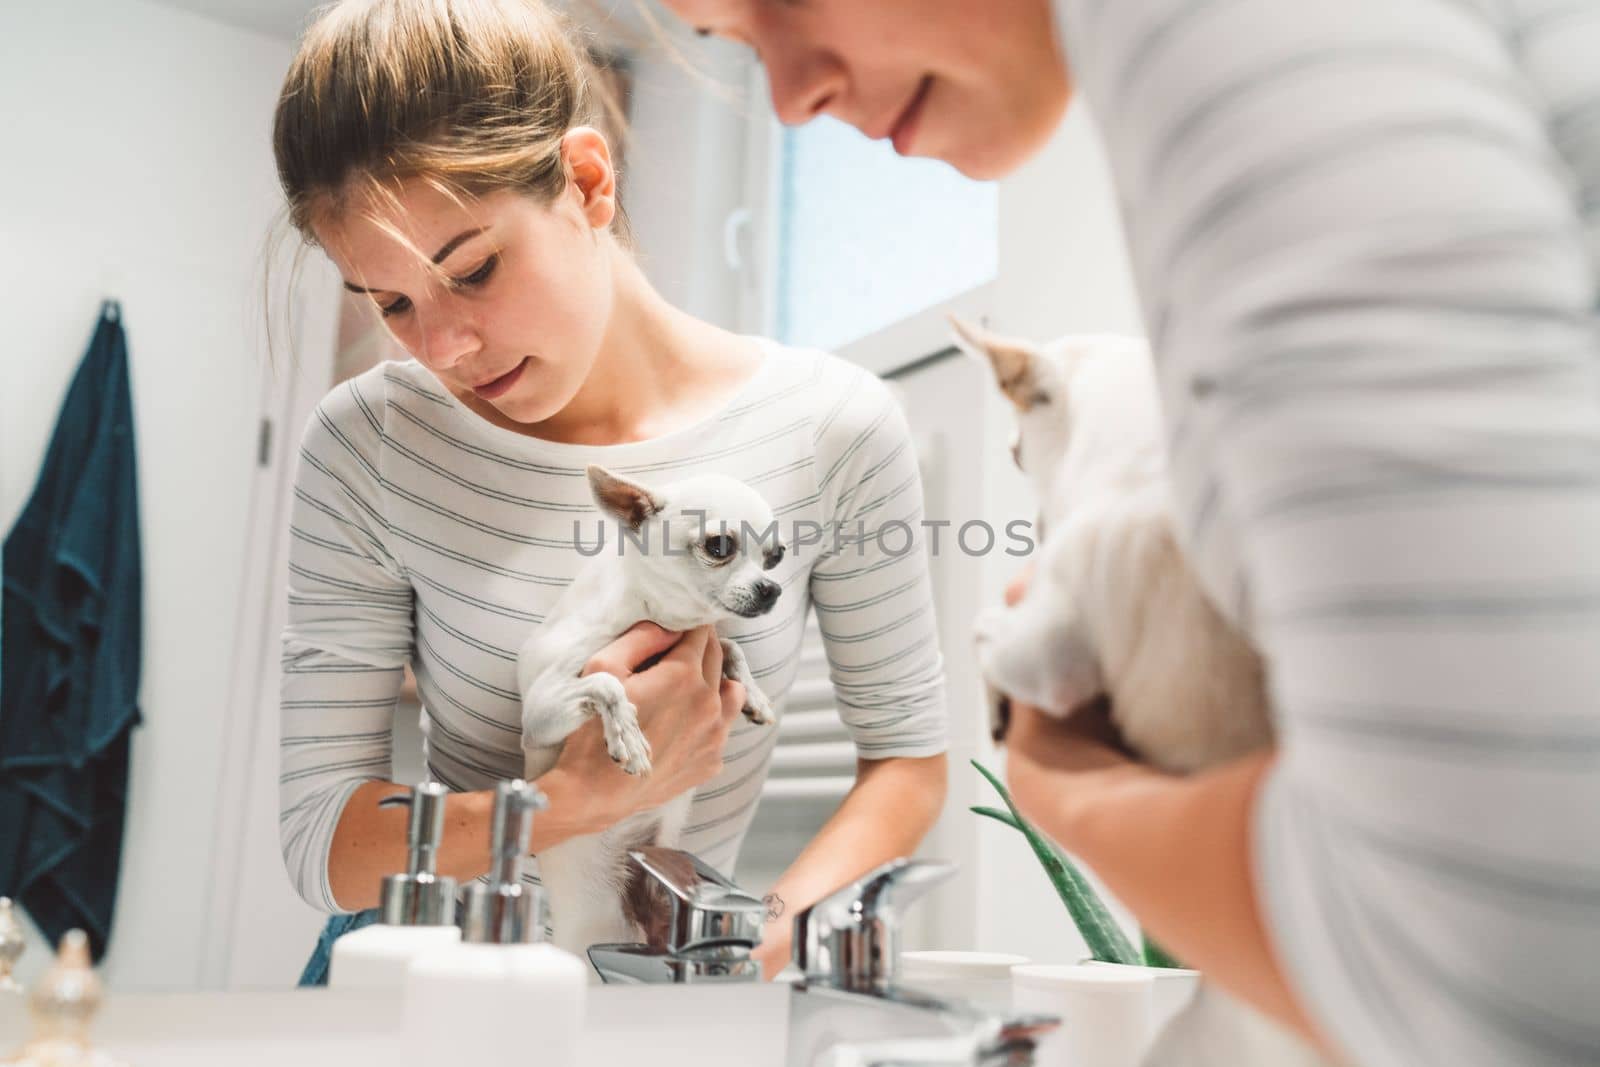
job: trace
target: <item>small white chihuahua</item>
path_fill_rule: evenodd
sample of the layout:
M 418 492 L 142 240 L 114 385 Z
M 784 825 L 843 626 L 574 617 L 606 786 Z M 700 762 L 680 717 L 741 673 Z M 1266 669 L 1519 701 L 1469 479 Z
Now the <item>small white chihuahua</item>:
M 1155 765 L 1174 772 L 1196 771 L 1268 745 L 1272 737 L 1263 665 L 1254 650 L 1212 607 L 1190 570 L 1177 540 L 1164 452 L 1157 385 L 1149 349 L 1141 339 L 1107 335 L 1072 335 L 1043 346 L 1000 337 L 953 319 L 960 346 L 988 365 L 1019 416 L 1012 457 L 1032 484 L 1040 504 L 1041 554 L 1027 592 L 1017 606 L 989 609 L 976 622 L 978 660 L 989 691 L 991 726 L 998 741 L 1004 729 L 1002 692 L 1061 717 L 1100 695 L 1110 696 L 1112 720 L 1134 750 Z M 1204 983 L 1193 1001 L 1166 1027 L 1145 1060 L 1145 1067 L 1316 1067 L 1327 1062 L 1298 1038 L 1213 986 Z
M 1040 506 L 1041 548 L 1028 592 L 1017 606 L 992 608 L 979 617 L 976 635 L 980 668 L 990 688 L 991 726 L 1000 734 L 1001 692 L 1060 716 L 1103 694 L 1111 698 L 1113 722 L 1135 751 L 1162 769 L 1187 773 L 1263 747 L 1272 739 L 1261 662 L 1247 642 L 1215 610 L 1190 572 L 1177 539 L 1165 461 L 1157 389 L 1148 348 L 1141 339 L 1104 335 L 1071 336 L 1040 347 L 954 322 L 961 346 L 990 366 L 1019 417 L 1012 455 L 1035 489 Z
M 784 554 L 770 506 L 753 489 L 727 476 L 697 476 L 652 489 L 593 465 L 586 468 L 591 490 L 601 512 L 620 523 L 615 551 L 604 548 L 582 569 L 520 651 L 517 678 L 523 698 L 522 738 L 526 778 L 534 780 L 555 765 L 566 738 L 592 716 L 601 718 L 609 754 L 630 774 L 650 773 L 650 748 L 619 678 L 603 672 L 579 676 L 591 657 L 637 622 L 647 620 L 677 632 L 736 618 L 754 618 L 770 611 L 782 588 L 763 573 L 777 566 Z M 540 874 L 555 921 L 555 944 L 584 958 L 590 944 L 636 941 L 651 916 L 639 913 L 645 901 L 633 883 L 638 876 L 627 851 L 646 845 L 676 846 L 693 794 L 687 793 L 656 809 L 634 815 L 600 834 L 573 838 L 539 852 Z M 745 716 L 758 725 L 774 722 L 773 709 L 754 679 L 738 644 L 722 638 L 724 676 L 742 683 L 746 693 Z

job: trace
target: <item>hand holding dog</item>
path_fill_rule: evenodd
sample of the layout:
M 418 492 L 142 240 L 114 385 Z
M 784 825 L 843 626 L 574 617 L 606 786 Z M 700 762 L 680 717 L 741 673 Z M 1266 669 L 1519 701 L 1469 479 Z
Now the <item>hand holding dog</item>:
M 722 677 L 723 652 L 713 627 L 704 625 L 681 634 L 641 621 L 595 655 L 582 670 L 584 675 L 602 671 L 619 678 L 630 701 L 637 707 L 640 725 L 651 747 L 651 774 L 627 775 L 608 754 L 602 722 L 594 716 L 567 738 L 556 767 L 576 781 L 587 783 L 598 809 L 594 821 L 606 828 L 639 811 L 651 809 L 704 783 L 720 772 L 727 736 L 746 699 L 744 685 Z M 657 656 L 660 660 L 640 668 Z

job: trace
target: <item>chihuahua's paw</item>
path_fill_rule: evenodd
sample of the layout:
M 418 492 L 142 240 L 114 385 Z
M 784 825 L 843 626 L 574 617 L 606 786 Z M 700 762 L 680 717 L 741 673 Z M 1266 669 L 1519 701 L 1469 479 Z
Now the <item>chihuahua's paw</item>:
M 742 710 L 745 717 L 752 723 L 758 725 L 770 725 L 776 721 L 776 716 L 773 708 L 767 696 L 755 686 L 749 686 L 746 690 L 746 702 Z
M 997 666 L 997 649 L 1009 631 L 1011 609 L 999 606 L 993 606 L 979 613 L 974 623 L 973 636 L 977 662 L 982 676 L 991 686 L 999 680 L 994 672 Z
M 607 716 L 603 721 L 608 754 L 626 773 L 634 775 L 648 774 L 651 769 L 651 751 L 649 743 L 634 717 Z
M 1001 605 L 992 605 L 979 612 L 974 621 L 973 632 L 975 642 L 980 645 L 993 641 L 1004 625 L 1006 616 L 1012 609 Z

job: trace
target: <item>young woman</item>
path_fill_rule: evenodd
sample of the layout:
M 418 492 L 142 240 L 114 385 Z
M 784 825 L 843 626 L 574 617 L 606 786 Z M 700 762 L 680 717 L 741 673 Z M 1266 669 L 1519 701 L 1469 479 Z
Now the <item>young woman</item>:
M 1594 960 L 1600 957 L 1600 716 L 1600 547 L 1600 330 L 1600 5 L 1591 0 L 1360 0 L 1325 5 L 1267 0 L 663 0 L 695 28 L 752 45 L 767 69 L 778 114 L 790 123 L 829 113 L 909 154 L 942 158 L 974 177 L 1001 177 L 1032 154 L 1060 119 L 1074 85 L 1083 91 L 1105 137 L 1161 376 L 1181 525 L 1197 576 L 1268 658 L 1280 728 L 1280 749 L 1189 780 L 1162 778 L 1096 740 L 1093 722 L 1061 724 L 1017 708 L 1008 772 L 1025 810 L 1094 867 L 1165 945 L 1227 986 L 1361 1065 L 1600 1063 Z
M 583 469 L 592 461 L 651 482 L 712 471 L 746 480 L 772 503 L 789 551 L 773 576 L 785 589 L 771 614 L 729 629 L 778 708 L 795 676 L 805 614 L 817 609 L 841 714 L 859 750 L 856 787 L 776 886 L 760 956 L 769 977 L 788 959 L 792 912 L 869 868 L 914 850 L 939 813 L 946 783 L 942 679 L 925 554 L 871 534 L 883 522 L 921 523 L 921 487 L 906 424 L 881 381 L 831 356 L 728 333 L 673 309 L 653 290 L 615 233 L 617 179 L 584 62 L 551 12 L 527 0 L 349 0 L 325 12 L 302 39 L 279 101 L 273 144 L 293 226 L 331 258 L 349 289 L 366 295 L 414 362 L 382 364 L 325 397 L 307 429 L 297 482 L 282 679 L 282 841 L 287 868 L 304 899 L 336 917 L 323 944 L 376 902 L 381 875 L 405 868 L 405 814 L 377 803 L 403 789 L 390 781 L 390 716 L 408 662 L 424 701 L 430 775 L 453 789 L 440 870 L 464 880 L 487 871 L 491 786 L 523 772 L 515 653 L 586 559 L 575 540 L 593 541 L 596 519 Z M 729 871 L 758 801 L 778 730 L 743 722 L 741 688 L 720 678 L 721 653 L 708 628 L 681 635 L 641 624 L 590 663 L 622 677 L 653 749 L 653 773 L 631 778 L 611 762 L 597 721 L 570 737 L 558 765 L 538 781 L 551 806 L 535 820 L 533 850 L 603 828 L 691 789 L 696 795 L 681 846 Z M 812 523 L 850 533 L 809 545 L 789 532 Z

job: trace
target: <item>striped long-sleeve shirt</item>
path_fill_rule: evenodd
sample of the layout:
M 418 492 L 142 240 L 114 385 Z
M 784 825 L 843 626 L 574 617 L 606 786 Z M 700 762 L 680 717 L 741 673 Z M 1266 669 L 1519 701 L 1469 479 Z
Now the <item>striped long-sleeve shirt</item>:
M 1198 576 L 1265 652 L 1281 740 L 1280 757 L 1259 801 L 1254 830 L 1259 897 L 1279 956 L 1312 1015 L 1354 1063 L 1372 1066 L 1600 1064 L 1600 367 L 1596 267 L 1600 260 L 1600 0 L 1056 0 L 1064 51 L 1105 139 L 1160 375 L 1181 525 Z
M 943 679 L 921 523 L 923 503 L 916 456 L 903 415 L 881 380 L 833 356 L 765 344 L 757 374 L 716 414 L 660 438 L 608 447 L 545 442 L 496 427 L 462 405 L 416 362 L 383 364 L 328 394 L 309 423 L 301 453 L 292 523 L 288 624 L 283 638 L 280 829 L 287 868 L 301 895 L 316 907 L 337 911 L 326 877 L 329 846 L 343 805 L 360 783 L 390 777 L 390 726 L 405 663 L 411 663 L 423 701 L 429 774 L 453 790 L 478 790 L 523 773 L 515 657 L 525 639 L 594 551 L 602 530 L 583 469 L 591 461 L 655 486 L 695 473 L 722 473 L 748 482 L 772 504 L 788 553 L 772 576 L 785 590 L 770 614 L 727 626 L 780 715 L 795 674 L 807 610 L 817 612 L 841 716 L 863 758 L 934 755 L 946 749 Z M 696 792 L 681 846 L 728 871 L 754 813 L 778 731 L 739 721 L 726 746 L 723 772 Z M 613 523 L 605 551 L 617 551 Z

